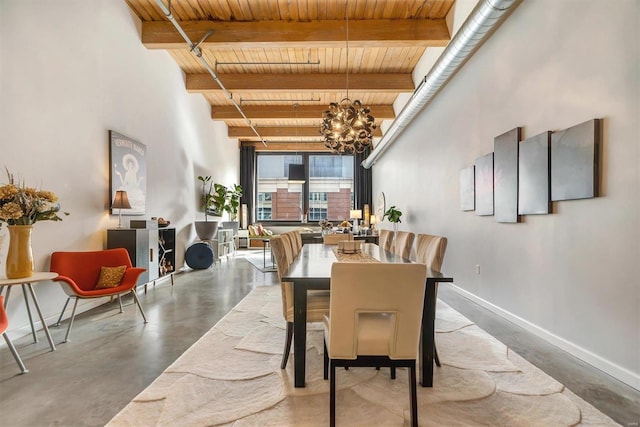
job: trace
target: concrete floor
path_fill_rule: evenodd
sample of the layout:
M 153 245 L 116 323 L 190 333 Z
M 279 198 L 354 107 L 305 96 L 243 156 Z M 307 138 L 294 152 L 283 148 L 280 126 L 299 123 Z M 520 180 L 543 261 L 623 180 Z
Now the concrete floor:
M 173 288 L 167 279 L 139 296 L 150 321 L 145 326 L 130 297 L 125 299 L 125 314 L 119 314 L 116 302 L 101 306 L 77 317 L 68 343 L 62 344 L 67 324 L 50 328 L 58 350 L 52 353 L 44 336 L 36 345 L 28 336 L 14 341 L 30 372 L 22 376 L 6 346 L 0 350 L 0 426 L 102 426 L 133 398 L 256 286 L 277 283 L 276 273 L 262 273 L 240 256 L 216 265 L 213 269 L 197 271 L 176 275 Z M 440 286 L 439 297 L 517 352 L 567 386 L 573 391 L 624 426 L 638 426 L 640 422 L 640 393 L 464 298 L 446 286 Z

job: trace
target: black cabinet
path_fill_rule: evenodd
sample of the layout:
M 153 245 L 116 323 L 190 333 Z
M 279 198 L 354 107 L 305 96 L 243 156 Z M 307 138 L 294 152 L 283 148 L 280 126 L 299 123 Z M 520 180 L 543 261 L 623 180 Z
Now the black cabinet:
M 133 265 L 137 267 L 147 268 L 147 271 L 140 276 L 139 285 L 147 283 L 155 280 L 162 275 L 172 273 L 175 268 L 175 229 L 171 228 L 155 229 L 117 228 L 107 230 L 107 249 L 118 248 L 125 248 L 128 252 Z

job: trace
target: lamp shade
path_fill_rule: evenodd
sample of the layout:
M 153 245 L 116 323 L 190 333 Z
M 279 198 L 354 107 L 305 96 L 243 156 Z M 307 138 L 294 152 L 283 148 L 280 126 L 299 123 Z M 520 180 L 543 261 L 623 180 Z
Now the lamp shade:
M 111 207 L 113 208 L 124 209 L 130 209 L 131 205 L 128 199 L 128 196 L 126 191 L 122 190 L 117 190 Z
M 373 215 L 373 213 L 370 217 L 370 224 L 375 224 L 377 223 L 377 219 L 376 215 Z
M 289 172 L 288 179 L 289 183 L 304 183 L 306 178 L 305 175 L 305 168 L 304 164 L 289 164 Z
M 362 211 L 360 210 L 350 210 L 350 218 L 353 219 L 362 219 Z

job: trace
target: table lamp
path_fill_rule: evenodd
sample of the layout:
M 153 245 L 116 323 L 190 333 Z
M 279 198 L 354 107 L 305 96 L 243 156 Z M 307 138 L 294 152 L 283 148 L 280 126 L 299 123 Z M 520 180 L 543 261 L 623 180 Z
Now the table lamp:
M 377 222 L 377 218 L 376 215 L 372 214 L 371 216 L 370 214 L 370 221 L 369 219 L 372 234 L 376 234 L 377 232 L 376 226 Z
M 122 228 L 121 217 L 121 213 L 122 209 L 131 209 L 131 205 L 128 199 L 127 191 L 121 190 L 117 190 L 111 207 L 114 209 L 116 208 L 119 209 L 119 219 L 118 228 Z
M 359 230 L 358 220 L 362 218 L 362 211 L 360 210 L 350 210 L 350 218 L 354 220 L 352 230 L 354 234 L 358 234 Z

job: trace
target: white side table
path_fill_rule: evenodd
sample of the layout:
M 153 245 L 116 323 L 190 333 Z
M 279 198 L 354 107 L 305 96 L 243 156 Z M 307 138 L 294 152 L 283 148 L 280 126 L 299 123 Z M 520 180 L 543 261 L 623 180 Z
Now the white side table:
M 33 288 L 33 284 L 52 280 L 58 276 L 58 273 L 52 272 L 34 272 L 33 276 L 17 279 L 0 278 L 0 295 L 6 286 L 7 288 L 4 305 L 6 310 L 12 286 L 21 285 L 22 287 L 25 303 L 31 326 L 34 342 L 38 342 L 38 338 L 36 333 L 32 315 L 31 312 L 29 300 L 27 296 L 27 289 L 28 289 L 42 324 L 43 329 L 52 351 L 56 350 L 55 346 L 40 308 L 35 292 Z

